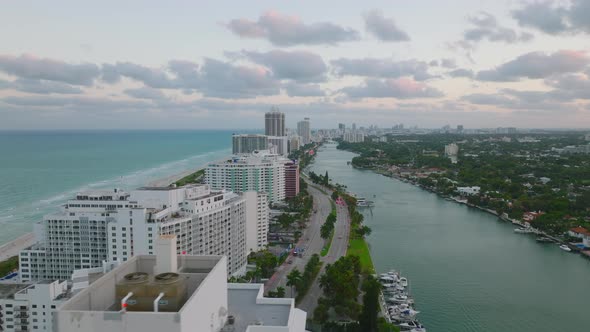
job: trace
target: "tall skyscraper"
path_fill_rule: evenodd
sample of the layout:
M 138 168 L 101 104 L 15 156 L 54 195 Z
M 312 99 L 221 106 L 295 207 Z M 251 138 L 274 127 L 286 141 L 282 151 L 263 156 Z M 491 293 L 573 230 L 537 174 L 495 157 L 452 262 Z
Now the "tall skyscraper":
M 285 114 L 277 110 L 279 108 L 273 107 L 270 112 L 265 113 L 265 135 L 270 136 L 286 136 L 285 125 Z
M 305 120 L 298 122 L 297 128 L 298 134 L 301 138 L 302 142 L 303 145 L 307 144 L 311 142 L 310 118 L 305 118 L 303 119 Z
M 264 135 L 250 134 L 235 134 L 232 136 L 233 150 L 233 154 L 247 154 L 251 153 L 255 151 L 264 150 L 268 150 L 268 137 Z
M 352 130 L 355 131 L 356 129 L 356 123 L 353 123 L 352 126 Z
M 345 124 L 341 123 L 338 124 L 338 129 L 341 131 L 345 131 Z

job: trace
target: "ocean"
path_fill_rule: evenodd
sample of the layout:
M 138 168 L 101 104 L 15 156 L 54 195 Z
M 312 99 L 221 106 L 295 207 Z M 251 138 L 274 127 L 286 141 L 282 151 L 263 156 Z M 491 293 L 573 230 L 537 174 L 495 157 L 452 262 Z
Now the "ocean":
M 224 158 L 231 153 L 231 134 L 238 131 L 219 130 L 173 131 L 139 130 L 135 131 L 109 130 L 90 131 L 0 131 L 0 245 L 32 230 L 33 223 L 42 219 L 45 214 L 59 210 L 59 205 L 71 197 L 77 192 L 90 189 L 119 188 L 130 190 L 147 184 L 152 181 L 188 170 L 199 168 L 208 162 Z

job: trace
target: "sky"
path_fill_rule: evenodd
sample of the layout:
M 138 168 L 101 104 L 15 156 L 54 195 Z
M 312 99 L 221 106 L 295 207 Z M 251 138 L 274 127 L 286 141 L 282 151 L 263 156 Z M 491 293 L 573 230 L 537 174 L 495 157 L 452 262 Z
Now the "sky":
M 55 1 L 5 0 L 0 13 L 0 129 L 254 129 L 263 127 L 263 113 L 275 106 L 285 113 L 289 128 L 305 117 L 311 118 L 312 128 L 335 128 L 339 123 L 388 127 L 398 124 L 428 128 L 462 125 L 466 128 L 520 127 L 525 128 L 590 128 L 590 0 L 474 0 L 256 1 L 80 1 Z

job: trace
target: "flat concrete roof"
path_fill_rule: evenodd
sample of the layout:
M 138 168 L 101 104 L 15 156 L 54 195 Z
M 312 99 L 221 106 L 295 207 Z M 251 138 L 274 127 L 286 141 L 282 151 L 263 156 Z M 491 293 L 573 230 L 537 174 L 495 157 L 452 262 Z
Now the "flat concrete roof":
M 265 326 L 288 326 L 289 318 L 291 311 L 291 301 L 288 299 L 280 299 L 285 304 L 279 303 L 256 303 L 260 289 L 258 288 L 245 288 L 237 289 L 232 287 L 228 287 L 228 310 L 229 314 L 235 317 L 234 327 L 236 332 L 245 332 L 248 326 L 260 325 Z M 265 298 L 265 301 L 270 300 Z
M 16 293 L 32 285 L 31 283 L 0 283 L 0 298 L 4 299 L 9 298 L 13 298 Z

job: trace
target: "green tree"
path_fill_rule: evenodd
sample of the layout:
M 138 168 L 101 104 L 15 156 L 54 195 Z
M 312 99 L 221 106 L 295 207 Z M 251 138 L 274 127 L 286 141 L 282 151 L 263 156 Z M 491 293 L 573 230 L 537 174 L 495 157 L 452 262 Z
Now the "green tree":
M 363 306 L 362 311 L 359 318 L 359 322 L 363 331 L 372 332 L 378 332 L 378 324 L 377 320 L 380 309 L 379 304 L 379 294 L 381 289 L 381 285 L 372 275 L 368 275 L 366 279 L 363 283 L 363 289 L 364 293 L 363 298 Z
M 286 288 L 278 286 L 280 287 L 277 287 L 276 292 L 276 297 L 279 298 L 284 298 L 285 296 L 285 289 Z
M 293 288 L 297 286 L 302 280 L 302 275 L 300 271 L 296 268 L 294 268 L 287 276 L 287 281 L 286 285 L 291 287 L 291 295 L 293 298 L 294 294 Z
M 337 191 L 334 191 L 331 196 L 331 198 L 335 201 L 337 200 L 339 196 Z

